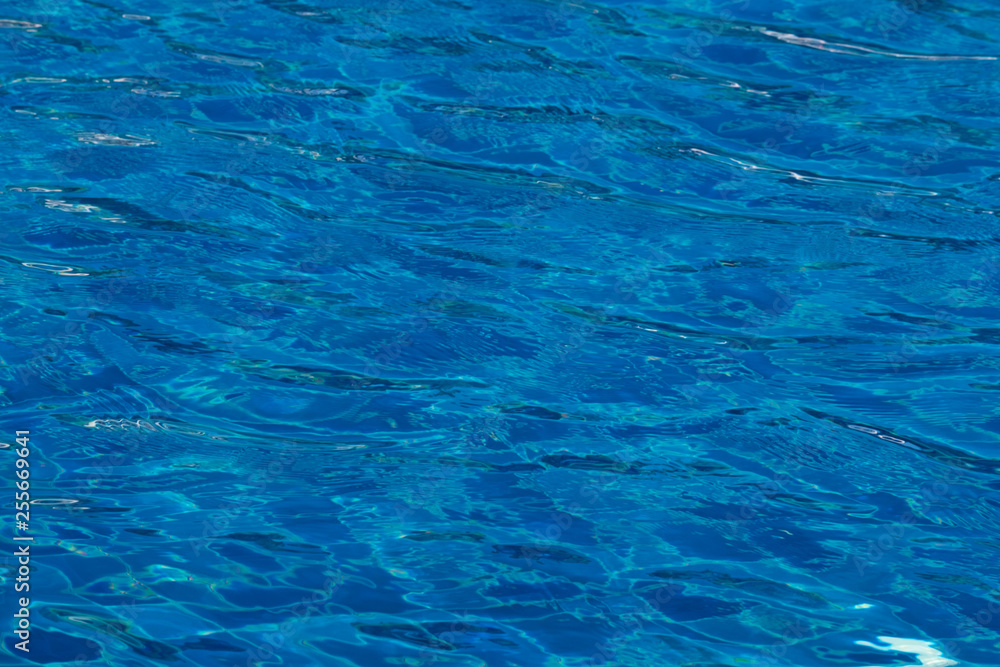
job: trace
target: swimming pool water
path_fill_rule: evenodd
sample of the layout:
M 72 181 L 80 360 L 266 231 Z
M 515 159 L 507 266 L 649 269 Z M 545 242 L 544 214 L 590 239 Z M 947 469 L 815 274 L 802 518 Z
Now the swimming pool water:
M 2 176 L 0 367 L 4 485 L 14 494 L 16 430 L 31 431 L 31 652 L 23 652 L 5 625 L 2 664 L 418 666 L 996 666 L 1000 613 L 1000 363 L 1000 248 L 997 98 L 1000 19 L 995 4 L 968 0 L 566 2 L 242 0 L 147 2 L 6 2 L 0 12 Z M 16 557 L 5 556 L 3 614 L 16 613 Z M 4 553 L 13 553 L 14 504 L 5 502 Z

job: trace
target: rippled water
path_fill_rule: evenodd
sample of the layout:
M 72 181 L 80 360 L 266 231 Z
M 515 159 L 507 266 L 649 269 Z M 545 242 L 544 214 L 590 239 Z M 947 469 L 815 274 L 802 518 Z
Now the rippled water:
M 1000 613 L 1000 428 L 998 166 L 996 160 L 1000 10 L 986 1 L 826 2 L 764 0 L 648 3 L 437 0 L 384 3 L 223 0 L 215 3 L 170 1 L 126 6 L 114 2 L 6 3 L 0 14 L 3 125 L 2 340 L 3 439 L 32 431 L 32 650 L 29 658 L 5 641 L 6 663 L 355 666 L 398 665 L 995 666 Z M 13 558 L 7 558 L 2 597 L 13 610 Z M 13 479 L 14 452 L 0 451 L 6 478 Z

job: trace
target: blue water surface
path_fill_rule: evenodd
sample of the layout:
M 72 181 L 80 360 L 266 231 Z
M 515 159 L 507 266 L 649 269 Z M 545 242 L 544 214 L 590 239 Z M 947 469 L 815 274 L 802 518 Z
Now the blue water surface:
M 2 664 L 377 667 L 381 666 L 996 667 L 1000 634 L 1000 247 L 997 97 L 1000 92 L 1000 7 L 975 0 L 500 1 L 466 0 L 225 0 L 6 2 L 0 8 L 1 183 L 0 441 L 31 431 L 31 654 L 18 650 L 5 620 Z M 3 554 L 12 553 L 14 446 L 0 449 L 6 491 Z M 3 618 L 15 611 L 15 558 L 4 557 Z

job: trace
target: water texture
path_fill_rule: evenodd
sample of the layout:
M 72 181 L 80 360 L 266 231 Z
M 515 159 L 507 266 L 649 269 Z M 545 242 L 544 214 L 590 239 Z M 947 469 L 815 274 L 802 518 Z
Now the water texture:
M 1000 619 L 1000 309 L 1000 166 L 996 163 L 1000 14 L 995 3 L 955 0 L 651 2 L 221 0 L 4 2 L 0 9 L 2 176 L 0 382 L 4 441 L 32 432 L 32 639 L 30 656 L 16 650 L 6 624 L 2 664 L 147 665 L 430 666 L 996 666 Z M 14 607 L 14 558 L 6 556 L 2 591 L 5 619 Z M 14 449 L 0 449 L 4 479 L 14 480 Z

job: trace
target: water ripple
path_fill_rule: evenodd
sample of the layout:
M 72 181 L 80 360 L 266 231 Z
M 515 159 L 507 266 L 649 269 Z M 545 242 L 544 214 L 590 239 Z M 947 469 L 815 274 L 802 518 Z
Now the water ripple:
M 370 665 L 447 663 L 459 665 L 875 665 L 889 662 L 994 667 L 1000 518 L 1000 426 L 996 353 L 1000 342 L 1000 173 L 995 160 L 999 12 L 982 2 L 694 3 L 258 0 L 180 1 L 129 9 L 98 3 L 13 5 L 0 21 L 2 170 L 0 399 L 8 429 L 0 454 L 16 456 L 15 431 L 32 431 L 32 557 L 32 660 L 46 663 Z

